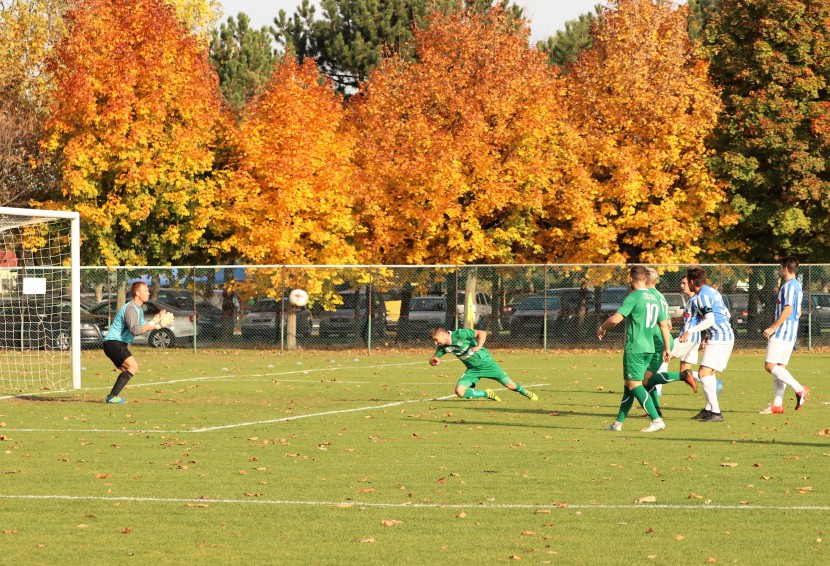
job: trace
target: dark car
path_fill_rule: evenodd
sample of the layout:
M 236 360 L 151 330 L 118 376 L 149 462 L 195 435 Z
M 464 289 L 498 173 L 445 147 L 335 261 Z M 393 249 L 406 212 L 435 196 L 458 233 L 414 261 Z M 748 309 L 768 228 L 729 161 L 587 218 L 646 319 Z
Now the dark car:
M 243 339 L 250 340 L 258 340 L 274 342 L 282 335 L 282 323 L 287 324 L 289 308 L 288 304 L 284 310 L 280 299 L 270 298 L 262 298 L 257 301 L 248 313 L 242 319 L 240 325 Z M 297 309 L 296 322 L 297 338 L 306 338 L 310 336 L 312 331 L 312 318 L 311 311 L 307 308 Z
M 830 293 L 821 293 L 817 292 L 811 293 L 804 292 L 802 302 L 802 309 L 799 327 L 799 333 L 806 337 L 808 330 L 813 337 L 821 335 L 822 331 L 830 329 Z
M 176 306 L 184 311 L 188 311 L 197 315 L 199 338 L 215 338 L 221 335 L 223 310 L 207 299 L 197 297 L 195 301 L 192 291 L 182 290 L 160 289 L 157 298 L 161 302 Z
M 335 305 L 334 310 L 322 310 L 320 316 L 319 333 L 321 337 L 344 336 L 368 336 L 369 321 L 371 321 L 372 337 L 384 337 L 386 330 L 386 314 L 383 296 L 379 293 L 371 293 L 372 300 L 371 309 L 369 307 L 368 294 L 362 289 L 358 292 L 351 290 L 338 292 L 340 304 Z M 371 310 L 371 317 L 368 315 Z
M 0 304 L 0 342 L 5 348 L 22 349 L 68 350 L 72 347 L 71 303 L 62 301 L 54 303 L 47 303 L 36 301 L 7 301 Z M 81 348 L 101 347 L 103 339 L 101 331 L 90 312 L 81 307 L 80 340 Z
M 547 296 L 537 295 L 525 298 L 511 316 L 509 324 L 511 336 L 518 340 L 539 340 L 547 334 L 551 338 L 551 331 L 562 313 L 560 297 L 553 295 Z

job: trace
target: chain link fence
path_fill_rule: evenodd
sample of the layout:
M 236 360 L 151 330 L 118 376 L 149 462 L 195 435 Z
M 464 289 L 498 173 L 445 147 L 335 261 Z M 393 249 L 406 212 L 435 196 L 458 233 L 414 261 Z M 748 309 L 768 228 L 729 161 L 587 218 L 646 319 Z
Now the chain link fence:
M 624 265 L 499 265 L 447 266 L 222 266 L 82 268 L 82 299 L 85 319 L 104 329 L 127 298 L 130 284 L 141 279 L 151 286 L 151 299 L 145 308 L 149 317 L 162 308 L 176 315 L 172 328 L 158 330 L 136 341 L 155 347 L 209 348 L 316 349 L 362 349 L 431 348 L 429 333 L 434 326 L 480 328 L 488 331 L 487 346 L 494 348 L 549 350 L 574 349 L 620 349 L 624 340 L 623 324 L 613 329 L 600 344 L 595 336 L 599 325 L 619 307 L 627 292 L 628 267 Z M 732 324 L 736 332 L 736 348 L 765 348 L 762 332 L 773 321 L 777 292 L 782 281 L 778 265 L 704 265 L 711 285 L 721 292 L 732 314 Z M 810 349 L 830 346 L 830 265 L 802 265 L 798 273 L 804 292 L 798 348 Z M 674 336 L 679 330 L 686 298 L 679 290 L 688 265 L 654 265 L 662 277 L 658 287 L 670 304 Z M 297 309 L 288 304 L 287 295 L 294 288 L 306 289 L 310 297 L 308 306 Z

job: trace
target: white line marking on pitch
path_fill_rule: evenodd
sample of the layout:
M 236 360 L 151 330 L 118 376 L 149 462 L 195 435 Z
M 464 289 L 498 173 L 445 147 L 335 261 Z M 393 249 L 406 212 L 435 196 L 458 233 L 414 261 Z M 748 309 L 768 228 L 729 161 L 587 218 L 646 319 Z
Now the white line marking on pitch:
M 457 395 L 448 395 L 442 397 L 423 399 L 404 400 L 391 403 L 353 408 L 297 415 L 275 419 L 271 419 L 192 429 L 182 430 L 133 429 L 26 429 L 4 428 L 0 429 L 5 432 L 42 432 L 55 433 L 59 432 L 68 433 L 128 433 L 133 434 L 137 433 L 144 434 L 156 433 L 161 434 L 178 434 L 211 432 L 221 430 L 285 422 L 308 418 L 332 415 L 375 410 L 399 406 L 406 404 L 439 401 L 455 398 Z M 524 387 L 541 387 L 550 385 L 546 383 L 528 385 Z M 493 391 L 503 391 L 507 388 L 500 388 Z
M 477 502 L 466 504 L 419 503 L 414 502 L 394 503 L 346 501 L 257 500 L 253 499 L 206 499 L 143 497 L 114 497 L 92 496 L 14 494 L 0 494 L 0 499 L 121 502 L 190 504 L 225 504 L 340 507 L 412 508 L 443 509 L 560 509 L 564 511 L 571 509 L 581 510 L 588 509 L 627 510 L 635 509 L 650 510 L 688 510 L 692 511 L 733 510 L 811 511 L 830 511 L 830 506 L 774 506 L 752 505 L 721 505 L 633 504 L 569 504 L 551 503 L 529 504 L 504 504 Z

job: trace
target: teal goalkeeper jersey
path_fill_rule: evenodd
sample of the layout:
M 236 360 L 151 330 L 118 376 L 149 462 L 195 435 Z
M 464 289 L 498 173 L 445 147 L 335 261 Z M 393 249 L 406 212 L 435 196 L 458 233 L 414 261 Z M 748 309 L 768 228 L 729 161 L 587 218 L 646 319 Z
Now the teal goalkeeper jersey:
M 475 340 L 475 331 L 472 329 L 460 329 L 455 331 L 451 332 L 451 345 L 439 345 L 434 355 L 440 358 L 446 353 L 450 353 L 455 354 L 467 368 L 480 368 L 496 364 L 495 362 L 487 349 L 483 347 L 476 352 L 469 351 L 478 344 Z

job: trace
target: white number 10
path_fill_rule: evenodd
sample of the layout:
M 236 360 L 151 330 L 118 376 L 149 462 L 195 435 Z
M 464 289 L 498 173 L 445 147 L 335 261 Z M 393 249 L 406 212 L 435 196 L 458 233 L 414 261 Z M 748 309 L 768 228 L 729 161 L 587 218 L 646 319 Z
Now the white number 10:
M 646 321 L 646 327 L 651 328 L 655 327 L 658 321 L 659 306 L 655 304 L 647 304 Z

